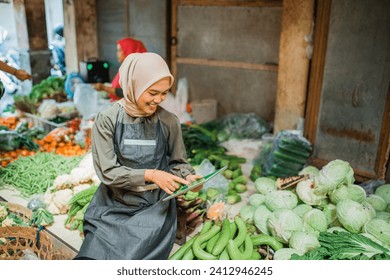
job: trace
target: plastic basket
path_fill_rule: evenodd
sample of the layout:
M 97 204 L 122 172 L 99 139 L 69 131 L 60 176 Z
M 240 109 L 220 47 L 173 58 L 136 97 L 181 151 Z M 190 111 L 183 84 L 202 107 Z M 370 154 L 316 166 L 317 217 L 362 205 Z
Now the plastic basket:
M 38 258 L 42 260 L 60 260 L 64 258 L 59 252 L 55 250 L 52 242 L 49 236 L 44 230 L 38 231 L 37 228 L 29 227 L 11 226 L 13 227 L 0 227 L 0 239 L 6 244 L 0 245 L 0 260 L 15 260 L 22 259 L 25 254 L 25 250 L 29 250 L 37 255 Z
M 25 111 L 23 114 L 29 123 L 32 123 L 34 127 L 35 126 L 43 128 L 46 132 L 48 132 L 56 128 L 61 127 L 63 127 L 67 124 L 65 123 L 55 123 L 47 120 L 38 116 L 29 113 L 25 113 Z

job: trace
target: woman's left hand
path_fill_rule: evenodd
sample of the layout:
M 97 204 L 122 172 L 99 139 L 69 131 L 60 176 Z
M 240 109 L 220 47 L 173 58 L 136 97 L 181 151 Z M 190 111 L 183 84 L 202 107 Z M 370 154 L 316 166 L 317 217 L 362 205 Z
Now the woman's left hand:
M 202 178 L 204 176 L 199 175 L 195 175 L 191 174 L 189 175 L 187 175 L 186 178 L 187 181 L 192 182 Z M 191 191 L 196 192 L 200 191 L 203 188 L 203 184 L 199 186 L 191 190 Z

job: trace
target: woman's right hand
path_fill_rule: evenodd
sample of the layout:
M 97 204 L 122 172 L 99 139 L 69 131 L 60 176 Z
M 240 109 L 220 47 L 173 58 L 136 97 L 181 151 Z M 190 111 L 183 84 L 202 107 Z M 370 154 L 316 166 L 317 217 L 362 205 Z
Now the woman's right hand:
M 102 83 L 95 83 L 91 85 L 93 86 L 95 90 L 100 91 L 104 91 L 104 84 Z
M 180 187 L 179 184 L 188 185 L 190 182 L 184 179 L 164 171 L 158 170 L 146 170 L 145 173 L 145 181 L 149 181 L 154 183 L 168 194 L 171 194 Z

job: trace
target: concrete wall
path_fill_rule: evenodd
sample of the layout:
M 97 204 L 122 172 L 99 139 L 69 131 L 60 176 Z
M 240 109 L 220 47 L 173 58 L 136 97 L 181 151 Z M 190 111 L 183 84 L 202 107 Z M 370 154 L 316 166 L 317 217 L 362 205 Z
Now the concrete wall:
M 116 57 L 116 41 L 124 37 L 131 37 L 142 41 L 145 45 L 148 51 L 155 52 L 166 58 L 167 54 L 166 43 L 167 39 L 166 34 L 167 25 L 166 20 L 166 0 L 136 0 L 128 1 L 127 6 L 125 1 L 121 0 L 115 0 L 109 1 L 101 0 L 97 0 L 97 11 L 99 58 L 103 60 L 107 60 L 110 64 L 110 80 L 114 77 L 120 67 Z
M 178 48 L 177 57 L 248 63 L 277 65 L 281 27 L 281 21 L 282 7 L 235 7 L 195 6 L 179 6 L 177 14 L 178 30 L 177 38 L 178 42 Z M 277 80 L 277 72 L 259 70 L 241 69 L 225 67 L 213 67 L 201 65 L 178 64 L 177 77 L 187 77 L 189 83 L 190 101 L 208 98 L 217 99 L 219 107 L 217 116 L 222 116 L 229 113 L 238 112 L 245 113 L 254 112 L 268 121 L 273 121 L 275 104 Z

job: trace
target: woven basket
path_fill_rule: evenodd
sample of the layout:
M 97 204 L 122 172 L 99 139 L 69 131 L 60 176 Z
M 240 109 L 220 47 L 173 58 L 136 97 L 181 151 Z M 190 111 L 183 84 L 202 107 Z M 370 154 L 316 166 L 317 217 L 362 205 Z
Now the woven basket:
M 37 238 L 37 229 L 32 227 L 27 227 L 13 226 L 11 227 L 0 227 L 0 237 L 7 243 L 4 245 L 0 245 L 0 260 L 15 260 L 23 258 L 24 254 L 24 250 L 28 249 L 33 252 L 42 260 L 50 260 L 63 259 L 60 253 L 54 250 L 53 245 L 47 233 L 43 230 L 39 231 L 39 241 Z

